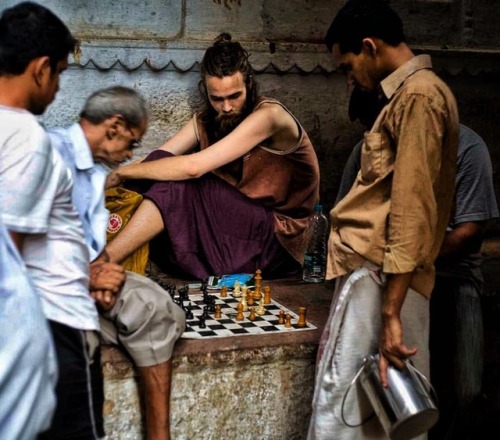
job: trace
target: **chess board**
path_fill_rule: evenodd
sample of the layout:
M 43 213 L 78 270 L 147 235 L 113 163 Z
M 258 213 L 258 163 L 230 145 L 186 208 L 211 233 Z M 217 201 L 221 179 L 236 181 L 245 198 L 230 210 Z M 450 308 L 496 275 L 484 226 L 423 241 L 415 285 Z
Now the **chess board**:
M 221 304 L 221 318 L 215 320 L 213 312 L 210 313 L 210 317 L 205 320 L 205 328 L 199 328 L 199 318 L 203 313 L 203 308 L 205 305 L 203 301 L 203 295 L 190 292 L 189 297 L 194 318 L 186 321 L 186 329 L 181 338 L 192 339 L 198 339 L 250 335 L 254 335 L 295 331 L 315 330 L 317 327 L 308 322 L 305 327 L 297 327 L 298 315 L 275 301 L 271 299 L 271 304 L 265 305 L 266 313 L 263 315 L 257 315 L 254 321 L 248 320 L 249 311 L 244 312 L 245 319 L 241 321 L 236 321 L 237 307 L 238 303 L 241 298 L 234 298 L 230 292 L 226 298 L 221 298 L 219 293 L 209 293 L 215 297 L 215 304 Z M 292 327 L 286 328 L 284 324 L 278 324 L 278 317 L 280 309 L 291 315 L 291 319 Z M 186 307 L 189 302 L 185 302 Z M 257 308 L 257 304 L 253 307 Z

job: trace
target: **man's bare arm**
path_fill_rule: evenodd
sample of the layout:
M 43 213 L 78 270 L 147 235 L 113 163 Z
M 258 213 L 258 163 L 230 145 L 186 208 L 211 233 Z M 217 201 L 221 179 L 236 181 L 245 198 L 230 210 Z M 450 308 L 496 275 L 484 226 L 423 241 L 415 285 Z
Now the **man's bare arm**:
M 115 171 L 118 178 L 124 180 L 131 179 L 174 180 L 182 180 L 200 177 L 207 172 L 212 171 L 242 156 L 265 140 L 270 138 L 279 133 L 290 131 L 296 135 L 298 131 L 296 124 L 286 111 L 274 104 L 273 108 L 264 106 L 250 115 L 228 135 L 205 150 L 192 154 L 165 158 L 146 163 L 127 165 L 119 168 Z
M 465 222 L 457 225 L 457 227 L 451 231 L 447 231 L 440 249 L 438 260 L 444 260 L 460 258 L 470 253 L 479 252 L 481 247 L 485 227 L 483 222 Z
M 384 291 L 382 307 L 382 326 L 379 350 L 381 355 L 379 364 L 382 386 L 388 386 L 387 377 L 387 369 L 390 362 L 398 368 L 402 368 L 406 359 L 416 354 L 418 348 L 409 348 L 404 344 L 401 317 L 401 310 L 407 294 L 413 274 L 413 272 L 401 274 L 387 274 L 387 282 Z

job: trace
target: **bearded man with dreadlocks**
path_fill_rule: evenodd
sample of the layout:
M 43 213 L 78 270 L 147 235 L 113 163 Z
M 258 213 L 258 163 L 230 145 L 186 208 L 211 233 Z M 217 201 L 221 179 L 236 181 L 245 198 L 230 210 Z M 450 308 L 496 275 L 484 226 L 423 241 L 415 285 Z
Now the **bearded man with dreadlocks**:
M 106 249 L 112 262 L 120 262 L 145 243 L 152 240 L 150 258 L 165 270 L 179 269 L 186 274 L 201 279 L 214 275 L 242 272 L 252 273 L 259 268 L 267 278 L 295 273 L 301 266 L 307 240 L 308 219 L 319 197 L 319 167 L 315 151 L 307 134 L 298 121 L 284 105 L 274 99 L 259 96 L 248 54 L 238 42 L 232 41 L 229 33 L 220 34 L 202 58 L 199 90 L 205 100 L 205 108 L 197 114 L 175 135 L 141 162 L 118 167 L 107 180 L 117 185 L 123 182 L 126 187 L 142 193 L 144 200 L 130 221 Z

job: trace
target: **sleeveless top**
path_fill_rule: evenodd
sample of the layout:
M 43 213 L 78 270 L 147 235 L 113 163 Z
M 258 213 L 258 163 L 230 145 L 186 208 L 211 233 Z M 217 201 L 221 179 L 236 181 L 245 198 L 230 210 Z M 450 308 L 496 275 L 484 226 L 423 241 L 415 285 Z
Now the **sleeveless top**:
M 264 103 L 279 105 L 293 117 L 299 129 L 299 140 L 295 146 L 285 151 L 266 147 L 265 142 L 256 146 L 241 158 L 213 171 L 213 173 L 227 182 L 251 199 L 258 200 L 266 207 L 273 210 L 275 221 L 275 235 L 284 248 L 302 265 L 308 238 L 308 229 L 309 219 L 315 205 L 319 199 L 319 183 L 320 177 L 318 160 L 313 146 L 307 134 L 293 114 L 282 104 L 276 100 L 270 98 L 260 97 L 253 111 L 257 110 Z M 197 113 L 194 117 L 195 132 L 201 149 L 210 147 L 205 125 L 201 118 L 201 113 Z

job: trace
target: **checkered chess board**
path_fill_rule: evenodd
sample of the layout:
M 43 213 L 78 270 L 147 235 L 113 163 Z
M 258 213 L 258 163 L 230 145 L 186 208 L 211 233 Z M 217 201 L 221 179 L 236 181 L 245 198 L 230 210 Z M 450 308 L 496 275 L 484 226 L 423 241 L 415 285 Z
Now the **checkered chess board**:
M 237 307 L 238 303 L 241 298 L 234 298 L 230 292 L 226 298 L 221 298 L 219 293 L 209 293 L 215 297 L 215 304 L 221 304 L 221 318 L 217 319 L 214 318 L 214 312 L 209 313 L 210 317 L 205 320 L 205 328 L 199 328 L 199 318 L 203 313 L 203 308 L 205 305 L 203 301 L 203 295 L 190 293 L 188 301 L 184 303 L 186 308 L 190 302 L 192 307 L 193 319 L 187 320 L 186 329 L 181 338 L 196 339 L 264 334 L 293 331 L 304 331 L 316 329 L 317 327 L 308 322 L 305 327 L 297 327 L 298 315 L 272 299 L 272 304 L 265 305 L 266 313 L 263 315 L 256 315 L 255 321 L 250 321 L 248 318 L 250 311 L 244 312 L 244 320 L 240 321 L 236 321 Z M 292 327 L 287 329 L 284 324 L 278 324 L 279 310 L 283 310 L 285 314 L 290 314 Z M 259 306 L 256 303 L 255 309 Z

